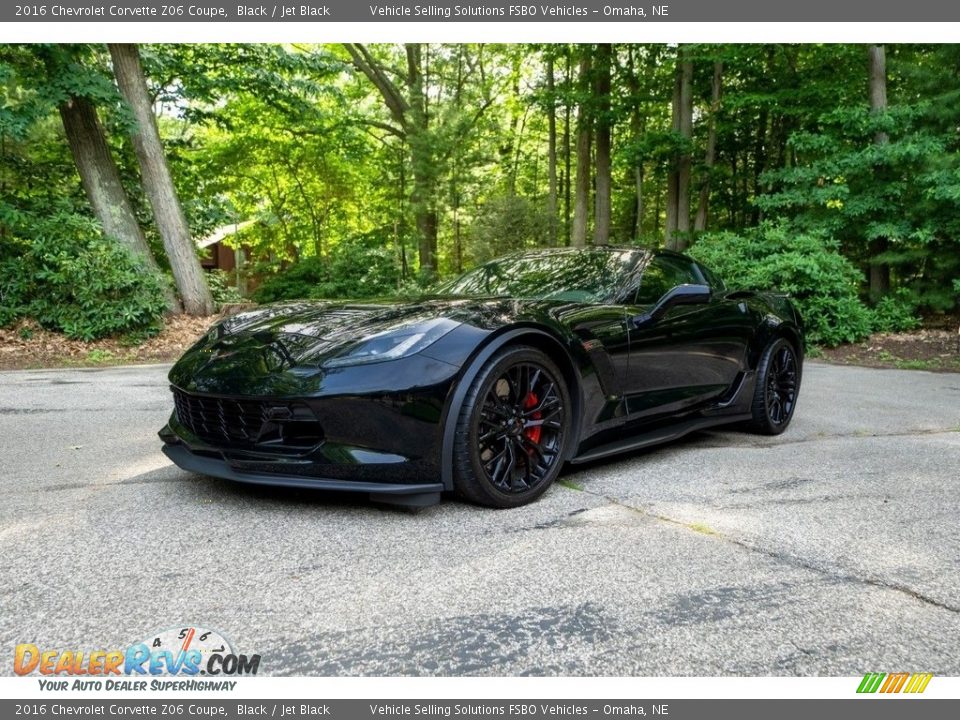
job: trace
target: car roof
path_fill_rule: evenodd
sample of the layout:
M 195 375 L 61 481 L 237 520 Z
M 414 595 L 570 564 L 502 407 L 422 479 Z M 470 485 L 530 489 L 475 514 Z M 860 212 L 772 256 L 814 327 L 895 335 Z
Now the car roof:
M 628 252 L 646 256 L 653 254 L 659 254 L 660 251 L 652 251 L 648 248 L 633 246 L 604 246 L 589 245 L 580 247 L 570 246 L 552 247 L 520 250 L 509 253 L 504 256 L 523 257 L 534 257 L 554 255 L 562 255 L 582 253 L 599 254 L 615 254 Z
M 595 254 L 606 253 L 618 253 L 629 252 L 649 256 L 664 256 L 681 257 L 691 261 L 692 258 L 680 252 L 661 248 L 652 249 L 647 247 L 620 245 L 587 245 L 582 247 L 572 246 L 564 246 L 517 250 L 507 254 L 504 256 L 540 256 L 558 254 L 591 253 Z

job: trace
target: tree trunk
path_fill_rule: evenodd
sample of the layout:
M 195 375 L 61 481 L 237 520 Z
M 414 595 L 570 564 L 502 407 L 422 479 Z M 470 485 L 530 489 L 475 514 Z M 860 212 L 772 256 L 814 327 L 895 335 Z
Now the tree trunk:
M 591 114 L 588 107 L 589 99 L 584 99 L 579 103 L 577 123 L 576 162 L 576 181 L 573 224 L 571 236 L 571 245 L 581 247 L 586 245 L 591 181 Z M 579 83 L 584 98 L 589 96 L 591 65 L 590 52 L 583 47 L 579 71 Z
M 885 45 L 877 45 L 868 47 L 870 80 L 869 95 L 870 107 L 873 112 L 881 113 L 888 109 L 887 93 L 887 84 L 885 50 Z M 886 144 L 890 141 L 886 132 L 878 131 L 874 137 L 874 143 L 880 145 Z
M 564 151 L 564 241 L 566 246 L 571 245 L 572 232 L 571 221 L 572 191 L 571 173 L 572 169 L 571 146 L 571 132 L 572 118 L 571 103 L 569 97 L 569 91 L 572 86 L 572 60 L 569 47 L 565 52 L 566 67 L 565 80 L 567 90 L 564 108 L 565 115 L 563 145 Z
M 653 227 L 653 236 L 658 237 L 660 230 L 661 202 L 661 191 L 659 174 L 654 170 L 654 205 L 653 218 L 654 222 Z
M 707 225 L 711 176 L 716 156 L 717 118 L 720 108 L 722 85 L 723 61 L 715 61 L 712 83 L 710 116 L 704 164 L 704 176 L 700 189 L 698 208 L 694 224 L 694 232 L 700 233 L 706 230 Z
M 610 115 L 611 71 L 613 48 L 612 44 L 599 44 L 596 51 L 597 64 L 594 87 L 594 98 L 597 103 L 595 164 L 596 168 L 595 213 L 594 245 L 605 245 L 609 242 L 611 223 L 611 140 Z
M 553 51 L 549 48 L 546 61 L 546 76 L 548 99 L 548 210 L 549 220 L 548 235 L 549 245 L 553 246 L 557 245 L 557 221 L 558 199 L 557 162 L 557 134 L 554 66 Z
M 122 94 L 131 108 L 138 127 L 130 135 L 140 168 L 145 193 L 152 207 L 154 216 L 186 313 L 200 316 L 212 314 L 214 306 L 185 218 L 174 187 L 160 139 L 156 120 L 146 86 L 137 46 L 133 44 L 110 44 L 109 48 L 118 85 Z
M 461 161 L 460 147 L 458 144 L 453 151 L 453 166 L 451 178 L 451 200 L 453 215 L 454 243 L 454 257 L 455 269 L 458 274 L 463 273 L 463 250 L 460 215 L 461 199 L 460 181 Z M 464 83 L 463 74 L 463 45 L 457 45 L 457 64 L 456 83 L 454 97 L 454 105 L 458 114 L 462 109 L 462 95 Z
M 760 179 L 767 165 L 766 155 L 767 151 L 767 132 L 769 121 L 769 109 L 764 105 L 760 111 L 757 123 L 757 127 L 754 145 L 754 160 L 752 176 L 753 184 L 753 193 L 754 199 L 762 194 Z M 755 225 L 760 222 L 760 207 L 755 202 L 750 211 L 750 224 Z M 746 188 L 744 194 L 745 202 L 749 195 L 749 189 Z
M 433 144 L 429 134 L 429 118 L 423 73 L 423 46 L 418 43 L 410 43 L 405 46 L 407 59 L 407 80 L 409 124 L 407 128 L 414 179 L 413 193 L 411 199 L 419 241 L 419 261 L 421 274 L 430 277 L 435 276 L 437 269 L 436 258 L 438 243 L 438 216 L 435 201 L 437 183 Z
M 685 250 L 689 242 L 690 228 L 690 197 L 692 162 L 690 147 L 692 139 L 692 120 L 693 116 L 692 85 L 693 64 L 687 57 L 687 52 L 681 49 L 680 88 L 679 98 L 680 104 L 679 131 L 686 144 L 686 148 L 681 152 L 677 180 L 677 231 L 675 249 L 679 251 Z
M 645 132 L 645 116 L 642 111 L 641 105 L 640 86 L 635 68 L 635 46 L 629 45 L 628 50 L 627 86 L 630 94 L 631 116 L 630 123 L 632 140 L 635 144 Z M 635 201 L 632 205 L 631 218 L 631 237 L 636 240 L 642 236 L 644 207 L 643 194 L 644 166 L 643 158 L 635 157 L 633 170 L 635 189 Z
M 887 109 L 887 84 L 885 54 L 885 48 L 882 44 L 868 47 L 870 80 L 869 87 L 870 110 L 875 113 L 884 113 Z M 888 264 L 877 262 L 875 258 L 888 250 L 889 245 L 887 238 L 875 238 L 870 243 L 869 249 L 870 257 L 869 292 L 872 301 L 876 302 L 890 291 L 890 268 Z M 876 145 L 885 145 L 890 141 L 886 132 L 878 131 L 873 138 Z
M 634 239 L 638 239 L 642 236 L 643 230 L 643 221 L 644 205 L 643 192 L 644 168 L 642 163 L 637 163 L 634 169 L 635 189 L 634 218 L 632 235 Z
M 400 242 L 400 251 L 401 277 L 405 282 L 410 276 L 410 271 L 408 265 L 406 254 L 406 241 L 407 237 L 406 220 L 406 214 L 404 203 L 407 197 L 406 162 L 406 156 L 401 144 L 400 152 L 398 154 L 398 170 L 399 184 L 397 202 L 397 212 L 398 234 Z
M 134 257 L 138 259 L 150 273 L 160 274 L 160 269 L 150 250 L 122 184 L 95 108 L 87 98 L 74 97 L 58 107 L 69 146 L 89 202 L 106 235 L 126 247 Z M 173 292 L 164 281 L 165 298 L 169 312 L 180 312 L 181 309 Z
M 411 198 L 411 202 L 414 207 L 414 215 L 419 241 L 419 265 L 421 274 L 432 278 L 436 273 L 436 259 L 438 228 L 438 216 L 433 203 L 434 181 L 422 168 L 418 173 L 416 156 L 414 156 L 414 189 Z
M 669 249 L 676 249 L 678 221 L 677 211 L 680 161 L 679 153 L 674 153 L 671 157 L 667 175 L 664 238 L 664 246 Z M 678 57 L 678 66 L 675 74 L 672 100 L 671 123 L 671 130 L 675 133 L 679 133 L 680 127 L 681 101 L 681 83 L 680 61 Z

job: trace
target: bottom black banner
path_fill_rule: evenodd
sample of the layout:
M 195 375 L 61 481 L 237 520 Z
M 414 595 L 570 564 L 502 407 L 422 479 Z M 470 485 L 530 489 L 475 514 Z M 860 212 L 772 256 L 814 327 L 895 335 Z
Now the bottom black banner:
M 46 701 L 0 700 L 0 718 L 23 717 L 149 717 L 184 716 L 240 719 L 266 717 L 294 720 L 303 718 L 370 719 L 394 720 L 424 718 L 521 718 L 525 720 L 567 718 L 661 718 L 672 720 L 716 719 L 759 720 L 853 720 L 860 717 L 874 720 L 899 719 L 922 720 L 960 717 L 960 700 L 873 696 L 838 700 L 723 699 L 719 700 L 447 700 L 205 700 L 155 699 L 133 700 L 70 699 Z

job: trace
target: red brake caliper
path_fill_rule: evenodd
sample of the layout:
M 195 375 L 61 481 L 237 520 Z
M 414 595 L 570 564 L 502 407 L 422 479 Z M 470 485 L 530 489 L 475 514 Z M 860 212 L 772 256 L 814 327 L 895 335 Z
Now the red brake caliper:
M 542 432 L 542 426 L 536 426 L 524 429 L 524 434 L 531 442 L 539 444 Z M 523 406 L 525 410 L 529 410 L 537 406 L 539 401 L 537 396 L 534 392 L 530 391 L 524 400 Z M 531 419 L 538 420 L 542 418 L 542 413 L 538 411 L 531 414 Z M 528 452 L 533 453 L 532 448 Z

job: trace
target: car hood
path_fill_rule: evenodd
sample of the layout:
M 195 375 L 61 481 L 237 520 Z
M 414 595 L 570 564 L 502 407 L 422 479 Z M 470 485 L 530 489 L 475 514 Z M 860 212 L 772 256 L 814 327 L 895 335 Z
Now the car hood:
M 179 387 L 204 385 L 203 379 L 275 376 L 301 372 L 315 373 L 325 360 L 372 336 L 421 322 L 443 318 L 459 323 L 468 323 L 478 328 L 492 329 L 503 323 L 504 318 L 515 317 L 520 308 L 518 301 L 500 299 L 478 300 L 458 298 L 430 298 L 410 303 L 351 303 L 299 302 L 268 305 L 227 318 L 213 328 L 180 359 L 171 373 L 170 380 Z M 219 381 L 213 384 L 221 392 L 235 383 Z
M 356 304 L 300 302 L 269 305 L 228 318 L 220 324 L 224 335 L 247 335 L 298 336 L 315 340 L 317 345 L 352 341 L 405 324 L 436 316 L 437 308 L 414 304 Z
M 291 394 L 301 391 L 305 383 L 315 387 L 321 376 L 326 376 L 325 387 L 331 386 L 338 371 L 322 366 L 326 360 L 349 351 L 352 346 L 372 336 L 421 322 L 443 319 L 459 324 L 453 333 L 461 333 L 458 348 L 463 349 L 463 357 L 445 355 L 442 362 L 455 364 L 469 355 L 472 346 L 488 334 L 506 326 L 518 323 L 560 326 L 559 316 L 582 312 L 584 307 L 576 303 L 498 297 L 476 298 L 433 296 L 406 303 L 386 302 L 341 303 L 306 301 L 267 305 L 227 318 L 212 329 L 182 356 L 170 373 L 170 382 L 181 389 L 216 394 L 247 394 L 254 385 L 262 393 Z M 429 348 L 423 355 L 433 355 Z

